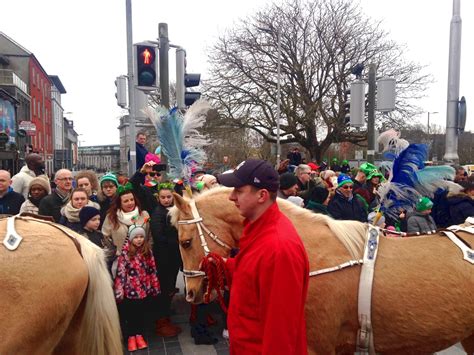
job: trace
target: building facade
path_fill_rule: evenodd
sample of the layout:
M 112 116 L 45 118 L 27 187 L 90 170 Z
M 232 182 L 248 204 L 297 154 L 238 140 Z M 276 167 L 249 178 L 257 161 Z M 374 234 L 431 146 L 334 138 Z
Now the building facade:
M 105 172 L 112 171 L 116 172 L 120 170 L 120 145 L 116 144 L 117 145 L 111 145 L 89 146 L 79 147 L 78 170 L 88 169 L 97 172 Z
M 9 128 L 9 140 L 11 144 L 5 147 L 10 148 L 15 140 L 15 146 L 18 160 L 16 164 L 20 167 L 24 164 L 23 160 L 26 154 L 33 152 L 41 154 L 45 159 L 46 172 L 50 174 L 61 168 L 73 168 L 77 162 L 77 136 L 72 121 L 64 119 L 64 110 L 61 103 L 61 95 L 67 92 L 57 75 L 48 75 L 34 54 L 16 42 L 5 34 L 0 31 L 0 88 L 7 92 L 15 100 L 6 100 L 15 106 L 15 129 Z M 2 112 L 13 112 L 5 108 Z M 2 131 L 0 126 L 0 141 Z

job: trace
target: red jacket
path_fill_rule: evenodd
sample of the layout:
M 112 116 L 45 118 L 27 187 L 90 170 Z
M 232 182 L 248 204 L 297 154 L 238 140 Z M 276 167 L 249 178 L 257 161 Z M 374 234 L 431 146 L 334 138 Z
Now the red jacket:
M 306 252 L 301 240 L 289 219 L 280 212 L 276 202 L 251 224 L 246 220 L 244 231 L 239 243 L 241 252 L 234 258 L 228 259 L 226 266 L 232 277 L 228 318 L 228 326 L 230 338 L 230 353 L 234 355 L 269 354 L 307 354 L 306 331 L 304 308 L 307 292 L 309 276 L 309 265 Z

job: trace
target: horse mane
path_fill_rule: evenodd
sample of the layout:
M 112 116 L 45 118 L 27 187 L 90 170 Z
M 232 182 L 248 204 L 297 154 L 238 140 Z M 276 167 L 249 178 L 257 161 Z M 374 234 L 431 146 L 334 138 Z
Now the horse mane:
M 325 215 L 315 213 L 307 209 L 301 208 L 290 202 L 282 199 L 277 199 L 279 206 L 283 213 L 289 217 L 295 225 L 300 223 L 309 224 L 322 224 L 328 227 L 334 233 L 337 238 L 345 247 L 354 259 L 360 259 L 363 255 L 364 248 L 367 235 L 367 224 L 356 221 L 345 221 L 337 220 Z M 223 198 L 227 199 L 231 189 L 226 187 L 217 187 L 192 196 L 197 203 L 208 199 Z M 177 207 L 170 208 L 171 223 L 176 227 L 179 215 L 179 211 Z
M 315 213 L 310 210 L 297 206 L 293 203 L 283 199 L 278 199 L 278 203 L 280 208 L 292 221 L 295 224 L 303 223 L 309 225 L 321 224 L 325 225 L 334 233 L 337 238 L 344 246 L 354 259 L 358 259 L 362 258 L 367 237 L 367 224 L 351 220 L 336 220 L 329 216 L 323 214 Z

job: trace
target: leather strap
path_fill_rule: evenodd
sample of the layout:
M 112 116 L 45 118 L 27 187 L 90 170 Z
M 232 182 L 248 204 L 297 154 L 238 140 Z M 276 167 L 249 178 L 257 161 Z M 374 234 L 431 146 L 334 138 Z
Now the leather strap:
M 357 345 L 357 351 L 361 353 L 370 354 L 375 354 L 375 350 L 373 336 L 373 331 L 371 321 L 371 301 L 373 284 L 373 280 L 379 243 L 379 228 L 369 225 L 368 232 L 368 236 L 364 252 L 364 255 L 359 284 L 358 305 L 359 322 L 360 328 L 358 332 Z

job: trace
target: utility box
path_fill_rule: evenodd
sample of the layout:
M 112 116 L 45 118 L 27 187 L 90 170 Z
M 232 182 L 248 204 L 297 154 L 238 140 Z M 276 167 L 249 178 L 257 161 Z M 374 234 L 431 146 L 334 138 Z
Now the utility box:
M 350 126 L 355 127 L 360 127 L 364 126 L 365 119 L 365 88 L 366 84 L 361 80 L 357 80 L 351 83 L 350 94 Z
M 395 110 L 395 104 L 396 92 L 395 94 L 396 79 L 392 78 L 385 77 L 378 80 L 377 85 L 377 110 L 383 112 L 390 112 Z

